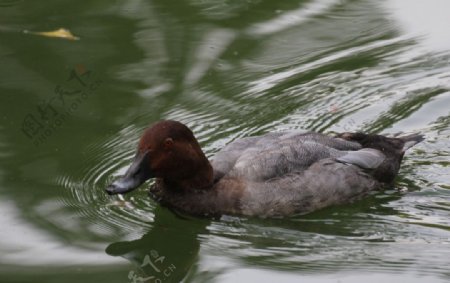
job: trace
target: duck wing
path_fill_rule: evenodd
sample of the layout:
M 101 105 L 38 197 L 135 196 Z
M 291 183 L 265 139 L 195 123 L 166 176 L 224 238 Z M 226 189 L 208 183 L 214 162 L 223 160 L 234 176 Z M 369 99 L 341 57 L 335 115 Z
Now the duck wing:
M 232 142 L 215 154 L 214 159 L 210 162 L 214 170 L 214 178 L 216 181 L 221 178 L 229 172 L 234 166 L 237 160 L 242 156 L 244 152 L 254 150 L 260 147 L 260 143 L 263 139 L 266 142 L 273 142 L 279 137 L 285 134 L 281 132 L 279 133 L 272 133 L 261 136 L 249 137 L 238 139 Z
M 364 169 L 375 169 L 381 165 L 385 161 L 386 157 L 381 151 L 375 149 L 369 148 L 364 148 L 357 151 L 349 151 L 344 155 L 335 159 L 338 161 L 344 163 L 356 165 Z
M 336 158 L 345 155 L 348 150 L 356 150 L 361 148 L 360 144 L 355 142 L 349 141 L 343 139 L 331 137 L 322 134 L 307 132 L 281 132 L 279 133 L 274 133 L 259 137 L 248 138 L 236 141 L 230 144 L 217 154 L 212 162 L 213 167 L 216 175 L 216 179 L 225 176 L 235 178 L 240 178 L 249 181 L 263 181 L 282 176 L 289 173 L 296 172 L 301 172 L 319 160 L 326 158 L 332 157 Z

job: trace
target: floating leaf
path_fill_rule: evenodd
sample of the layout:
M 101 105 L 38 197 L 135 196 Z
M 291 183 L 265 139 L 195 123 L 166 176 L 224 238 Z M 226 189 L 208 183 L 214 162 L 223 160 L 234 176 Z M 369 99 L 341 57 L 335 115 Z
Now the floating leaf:
M 34 32 L 25 30 L 24 32 L 27 33 L 44 36 L 48 37 L 52 37 L 61 38 L 69 40 L 79 40 L 79 37 L 74 36 L 69 30 L 62 28 L 52 31 L 42 32 Z

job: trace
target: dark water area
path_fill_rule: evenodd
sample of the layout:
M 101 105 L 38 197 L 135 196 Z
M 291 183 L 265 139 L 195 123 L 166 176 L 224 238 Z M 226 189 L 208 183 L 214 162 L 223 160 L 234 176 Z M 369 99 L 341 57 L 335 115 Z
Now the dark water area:
M 450 282 L 450 95 L 450 2 L 443 0 L 422 1 L 398 0 L 227 1 L 221 0 L 161 1 L 54 1 L 0 0 L 0 282 L 180 282 L 398 282 Z M 194 131 L 208 157 L 235 139 L 275 131 L 301 129 L 323 132 L 362 131 L 391 134 L 421 132 L 427 140 L 408 152 L 394 187 L 348 205 L 328 208 L 311 214 L 283 219 L 260 219 L 225 216 L 218 220 L 198 219 L 177 215 L 147 198 L 146 185 L 123 198 L 104 194 L 104 187 L 127 169 L 142 130 L 158 119 L 176 119 L 186 124 Z M 38 33 L 52 31 L 66 28 L 79 40 Z

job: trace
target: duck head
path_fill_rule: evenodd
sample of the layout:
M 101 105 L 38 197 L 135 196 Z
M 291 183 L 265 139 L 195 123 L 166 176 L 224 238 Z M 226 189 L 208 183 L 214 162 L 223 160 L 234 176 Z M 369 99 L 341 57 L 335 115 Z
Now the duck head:
M 213 181 L 213 170 L 208 160 L 201 149 L 191 130 L 186 126 L 180 122 L 168 120 L 164 120 L 156 123 L 146 129 L 139 142 L 136 154 L 132 163 L 124 175 L 107 187 L 106 192 L 111 195 L 116 194 L 123 194 L 134 190 L 147 180 L 151 178 L 161 179 L 166 187 L 174 189 L 184 190 L 205 188 L 211 185 Z

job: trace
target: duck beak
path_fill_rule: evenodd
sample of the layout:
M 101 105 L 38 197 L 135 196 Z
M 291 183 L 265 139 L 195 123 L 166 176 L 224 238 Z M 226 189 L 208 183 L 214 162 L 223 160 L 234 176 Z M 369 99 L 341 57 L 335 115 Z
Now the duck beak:
M 148 160 L 149 156 L 148 151 L 144 152 L 138 152 L 135 157 L 131 165 L 128 169 L 125 175 L 115 181 L 110 185 L 106 188 L 106 192 L 110 195 L 127 193 L 137 188 L 148 179 L 154 177 L 150 169 Z

